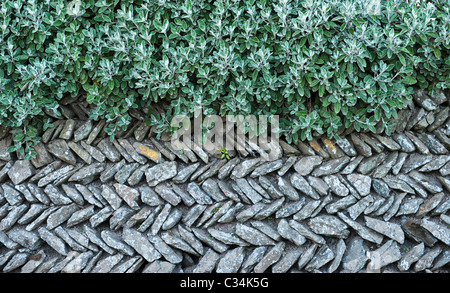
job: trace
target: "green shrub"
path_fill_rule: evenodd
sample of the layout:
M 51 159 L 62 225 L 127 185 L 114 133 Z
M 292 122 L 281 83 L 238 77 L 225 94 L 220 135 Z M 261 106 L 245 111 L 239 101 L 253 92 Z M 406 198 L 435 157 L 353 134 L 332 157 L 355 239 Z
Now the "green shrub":
M 223 1 L 105 0 L 64 1 L 60 0 L 3 0 L 0 5 L 0 124 L 13 128 L 15 144 L 12 148 L 33 157 L 32 148 L 38 141 L 37 130 L 51 125 L 43 110 L 58 114 L 58 101 L 67 96 L 83 96 L 96 107 L 91 113 L 91 119 L 104 118 L 108 121 L 107 133 L 112 136 L 131 122 L 129 110 L 159 104 L 165 113 L 155 114 L 149 111 L 147 119 L 160 132 L 169 129 L 171 116 L 184 114 L 192 117 L 194 106 L 202 105 L 203 114 L 281 115 L 280 128 L 287 141 L 311 139 L 314 132 L 334 137 L 339 127 L 354 127 L 357 131 L 369 129 L 374 132 L 376 123 L 381 122 L 385 132 L 389 134 L 389 121 L 411 96 L 413 85 L 435 92 L 449 87 L 450 5 L 448 0 L 436 0 L 414 5 L 402 0 L 382 1 L 377 14 L 376 0 L 233 0 Z

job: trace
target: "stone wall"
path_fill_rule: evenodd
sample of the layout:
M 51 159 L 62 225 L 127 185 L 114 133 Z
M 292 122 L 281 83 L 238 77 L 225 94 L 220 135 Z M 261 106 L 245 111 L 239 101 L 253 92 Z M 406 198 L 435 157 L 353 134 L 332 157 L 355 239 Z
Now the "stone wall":
M 281 141 L 278 160 L 266 162 L 250 149 L 231 153 L 230 160 L 220 159 L 197 148 L 181 153 L 172 150 L 167 142 L 153 138 L 151 129 L 144 124 L 137 114 L 131 130 L 122 133 L 111 143 L 102 130 L 106 122 L 87 120 L 86 107 L 73 103 L 62 106 L 63 118 L 42 134 L 42 142 L 36 148 L 38 157 L 30 161 L 21 160 L 20 154 L 6 152 L 12 140 L 4 128 L 0 135 L 0 272 L 272 272 L 276 273 L 295 272 L 449 272 L 450 236 L 450 143 L 449 96 L 440 93 L 435 99 L 418 90 L 407 109 L 400 111 L 391 136 L 343 130 L 340 142 L 317 137 L 314 141 L 292 145 Z

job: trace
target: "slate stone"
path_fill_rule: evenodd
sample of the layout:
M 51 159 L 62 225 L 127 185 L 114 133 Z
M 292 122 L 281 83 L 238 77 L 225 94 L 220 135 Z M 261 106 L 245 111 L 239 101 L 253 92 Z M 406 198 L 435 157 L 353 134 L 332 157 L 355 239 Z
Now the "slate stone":
M 122 158 L 119 152 L 110 141 L 109 138 L 104 138 L 97 144 L 97 148 L 106 156 L 106 158 L 112 162 L 119 162 Z
M 7 237 L 12 241 L 20 245 L 25 248 L 32 250 L 34 250 L 38 247 L 40 239 L 38 233 L 29 231 L 26 230 L 21 227 L 15 227 L 13 228 L 7 232 Z
M 302 157 L 295 163 L 294 168 L 301 176 L 305 176 L 310 174 L 314 169 L 316 167 L 322 164 L 323 158 L 315 155 L 316 156 L 310 156 Z
M 244 247 L 237 247 L 226 252 L 226 254 L 221 258 L 217 264 L 216 271 L 216 273 L 227 273 L 229 274 L 238 273 L 239 269 L 241 266 L 243 262 L 245 255 L 244 251 Z
M 177 174 L 177 164 L 174 160 L 173 162 L 161 163 L 155 166 L 150 168 L 145 171 L 146 179 L 149 185 L 151 186 L 155 186 L 164 181 L 172 178 L 176 176 Z
M 277 233 L 283 238 L 290 241 L 296 245 L 297 246 L 301 246 L 306 242 L 306 238 L 297 231 L 290 226 L 287 220 L 283 219 L 282 219 L 278 222 L 277 229 Z
M 236 165 L 233 169 L 230 176 L 231 179 L 237 179 L 242 178 L 249 174 L 260 164 L 261 160 L 260 158 L 255 158 L 253 159 L 245 160 Z M 220 175 L 220 170 L 219 173 Z
M 424 228 L 421 225 L 420 221 L 417 220 L 412 218 L 409 218 L 403 221 L 402 222 L 402 228 L 408 237 L 419 243 L 423 242 L 426 245 L 430 247 L 434 246 L 434 245 L 437 241 L 437 239 L 433 237 L 433 235 Z
M 349 191 L 347 187 L 341 182 L 337 176 L 333 175 L 331 175 L 323 177 L 324 180 L 328 185 L 333 193 L 341 197 L 346 197 L 349 193 Z
M 353 134 L 350 134 L 351 141 L 352 141 L 355 148 L 358 154 L 365 156 L 363 157 L 368 157 L 372 156 L 372 150 L 369 145 L 367 145 L 357 134 L 351 133 Z
M 401 253 L 399 248 L 397 242 L 392 240 L 388 240 L 385 244 L 378 249 L 377 250 L 368 252 L 368 256 L 370 261 L 367 267 L 367 272 L 380 272 L 380 269 L 384 267 L 401 259 Z
M 447 226 L 440 224 L 438 224 L 432 221 L 427 219 L 423 219 L 422 221 L 421 219 L 420 225 L 428 231 L 435 237 L 447 245 L 450 245 L 450 230 Z
M 0 222 L 0 232 L 4 232 L 7 231 L 12 228 L 22 215 L 27 211 L 28 207 L 25 203 L 21 205 L 17 205 L 12 207 L 7 216 L 3 218 Z
M 336 217 L 329 215 L 322 215 L 313 218 L 308 221 L 308 226 L 314 233 L 327 236 L 341 238 L 347 238 L 350 232 L 351 231 L 347 230 L 348 226 Z
M 254 268 L 254 273 L 264 273 L 269 267 L 275 263 L 280 259 L 285 247 L 285 243 L 283 242 L 279 242 L 269 250 L 269 251 Z
M 102 187 L 101 195 L 111 206 L 114 210 L 116 210 L 120 207 L 122 202 L 122 198 L 110 187 L 107 185 L 103 184 Z
M 309 271 L 313 271 L 318 269 L 320 268 L 329 262 L 334 259 L 335 255 L 333 251 L 326 245 L 322 245 L 317 252 L 309 262 L 305 268 L 305 270 Z
M 384 235 L 396 241 L 400 244 L 404 244 L 405 237 L 404 233 L 400 225 L 391 222 L 387 222 L 366 216 L 363 218 L 365 219 L 365 223 L 367 227 L 376 231 L 379 233 Z
M 212 249 L 208 249 L 205 254 L 201 257 L 198 263 L 193 271 L 193 273 L 212 273 L 218 262 L 220 258 L 220 255 L 213 250 Z
M 268 245 L 275 245 L 276 243 L 270 238 L 256 229 L 243 224 L 237 223 L 239 224 L 236 224 L 235 232 L 237 236 L 241 238 L 245 241 L 253 245 L 259 246 Z
M 318 247 L 319 246 L 315 243 L 314 243 L 307 248 L 300 257 L 297 263 L 297 266 L 299 270 L 302 270 L 305 266 L 305 265 L 309 263 L 313 257 Z
M 433 267 L 433 263 L 436 257 L 442 252 L 442 248 L 438 247 L 437 247 L 426 253 L 415 263 L 414 267 L 414 271 L 417 272 Z
M 88 207 L 77 211 L 73 213 L 71 217 L 68 219 L 67 223 L 67 227 L 71 227 L 83 222 L 87 220 L 92 216 L 95 214 L 94 205 L 93 207 L 92 205 Z
M 8 174 L 8 175 L 12 182 L 16 185 L 20 184 L 32 176 L 36 173 L 35 169 L 31 163 L 30 160 L 19 160 L 15 161 L 13 166 L 9 169 Z
M 295 220 L 289 220 L 289 225 L 300 234 L 304 237 L 311 240 L 316 243 L 322 245 L 326 243 L 324 238 L 321 236 L 316 234 L 307 228 L 306 226 Z
M 381 244 L 383 240 L 383 236 L 363 226 L 357 222 L 347 217 L 344 213 L 340 212 L 336 213 L 340 219 L 357 232 L 358 235 L 362 238 L 366 240 L 377 244 Z
M 329 160 L 323 163 L 319 166 L 315 168 L 316 169 L 312 172 L 312 176 L 316 176 L 317 177 L 329 175 L 334 174 L 339 172 L 350 162 L 350 158 L 346 156 L 340 158 Z
M 47 221 L 46 220 L 47 226 L 45 227 L 49 230 L 52 230 L 66 221 L 71 217 L 73 213 L 77 211 L 80 208 L 75 204 L 69 204 L 71 205 L 66 205 L 61 207 L 48 216 Z
M 364 267 L 368 260 L 366 254 L 366 250 L 363 244 L 363 239 L 358 237 L 349 242 L 349 247 L 344 255 L 342 262 L 342 266 L 344 270 L 344 272 L 349 273 L 356 273 L 361 271 Z
M 85 163 L 90 164 L 92 163 L 92 158 L 90 154 L 82 147 L 74 142 L 70 141 L 68 143 L 69 148 L 73 151 L 75 152 L 75 154 L 79 156 Z
M 397 264 L 398 269 L 403 272 L 408 271 L 412 264 L 416 262 L 421 258 L 424 253 L 424 247 L 425 249 L 424 243 L 421 243 L 417 245 L 408 250 L 408 252 L 404 254 Z
M 316 191 L 311 187 L 306 179 L 300 175 L 296 173 L 295 173 L 290 177 L 290 181 L 291 185 L 303 193 L 309 196 L 314 199 L 319 199 L 320 197 Z
M 62 255 L 67 256 L 68 252 L 67 246 L 66 246 L 64 241 L 51 232 L 45 228 L 41 226 L 38 230 L 38 232 L 42 240 L 43 240 L 51 247 L 57 252 Z
M 60 139 L 56 139 L 56 140 L 51 141 L 47 146 L 48 151 L 57 158 L 69 164 L 74 165 L 76 164 L 76 158 L 70 149 L 68 145 L 65 140 Z
M 3 190 L 3 195 L 5 200 L 12 206 L 18 205 L 22 203 L 24 200 L 23 196 L 13 187 L 8 183 L 4 183 L 2 186 Z

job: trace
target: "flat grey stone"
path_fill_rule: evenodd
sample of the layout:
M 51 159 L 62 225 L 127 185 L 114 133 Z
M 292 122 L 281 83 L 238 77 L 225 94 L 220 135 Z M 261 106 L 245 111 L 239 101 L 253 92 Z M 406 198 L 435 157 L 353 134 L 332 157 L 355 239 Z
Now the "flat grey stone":
M 19 192 L 12 186 L 8 183 L 5 183 L 1 185 L 1 186 L 3 190 L 3 195 L 5 200 L 12 206 L 18 205 L 22 203 L 24 200 L 24 199 L 20 192 Z
M 75 204 L 69 204 L 71 205 L 66 205 L 61 207 L 48 216 L 47 221 L 46 220 L 47 226 L 45 227 L 49 230 L 51 230 L 55 228 L 63 223 L 69 219 L 73 213 L 77 211 L 80 208 Z
M 15 185 L 17 185 L 23 182 L 27 179 L 34 175 L 36 172 L 30 160 L 19 160 L 15 161 L 13 166 L 9 169 L 8 174 L 9 177 L 14 184 Z
M 165 261 L 160 260 L 156 260 L 151 263 L 147 264 L 143 270 L 142 269 L 142 273 L 164 273 L 168 274 L 169 273 L 173 273 L 174 270 L 176 266 L 175 264 Z
M 147 234 L 149 241 L 153 244 L 155 248 L 165 259 L 171 263 L 176 264 L 181 263 L 183 259 L 183 257 L 180 252 L 174 250 L 162 240 L 159 236 L 155 235 L 153 235 Z
M 122 198 L 110 187 L 107 185 L 103 184 L 101 194 L 104 199 L 109 203 L 114 210 L 116 210 L 120 207 L 122 202 Z
M 372 196 L 373 195 L 368 195 L 351 206 L 347 209 L 348 211 L 348 213 L 351 219 L 354 220 L 360 216 L 371 204 L 374 200 Z
M 450 229 L 444 225 L 438 224 L 434 222 L 427 219 L 423 219 L 420 223 L 420 225 L 428 231 L 435 237 L 447 245 L 450 245 Z
M 90 251 L 85 252 L 81 253 L 72 260 L 68 262 L 66 266 L 63 268 L 61 272 L 66 273 L 81 273 L 83 269 L 87 266 L 88 262 L 94 257 L 94 252 Z
M 68 219 L 67 223 L 67 227 L 71 227 L 83 222 L 87 220 L 92 216 L 95 214 L 94 207 L 92 205 L 88 207 L 77 211 L 73 213 L 71 217 Z
M 305 270 L 309 271 L 313 271 L 318 269 L 320 268 L 329 262 L 334 259 L 335 255 L 333 251 L 326 245 L 322 245 L 317 252 L 309 262 L 305 268 Z
M 259 158 L 255 158 L 253 159 L 245 160 L 236 165 L 233 169 L 230 176 L 231 179 L 235 179 L 242 178 L 247 175 L 251 173 L 258 165 L 261 161 L 261 159 Z M 220 176 L 220 172 L 219 170 L 219 174 Z
M 340 219 L 357 232 L 360 237 L 366 240 L 377 244 L 381 244 L 383 239 L 383 236 L 363 226 L 357 222 L 347 217 L 344 213 L 340 212 L 336 213 Z
M 106 158 L 112 162 L 119 162 L 122 158 L 119 152 L 110 141 L 109 138 L 104 138 L 97 144 L 97 148 L 106 156 Z
M 437 247 L 426 253 L 415 263 L 414 267 L 414 271 L 417 272 L 433 267 L 433 263 L 437 256 L 442 252 L 442 248 L 438 247 Z
M 338 218 L 334 216 L 328 215 L 321 215 L 313 218 L 308 221 L 308 226 L 314 233 L 327 236 L 341 238 L 347 238 L 350 233 L 347 225 Z
M 194 233 L 195 237 L 199 239 L 199 240 L 219 253 L 223 253 L 229 249 L 229 246 L 215 239 L 205 230 L 204 229 L 192 228 L 192 232 Z
M 227 197 L 223 195 L 223 194 L 216 180 L 214 180 L 210 178 L 209 178 L 205 180 L 202 185 L 202 189 L 214 200 L 219 202 L 224 200 L 228 198 Z
M 66 184 L 62 184 L 61 186 L 66 196 L 72 200 L 72 201 L 81 206 L 85 205 L 84 204 L 84 199 L 83 197 L 77 189 L 70 186 Z
M 363 157 L 368 157 L 372 156 L 372 150 L 369 145 L 362 140 L 358 135 L 351 133 L 353 134 L 350 134 L 351 141 L 352 141 L 355 148 L 358 154 L 365 156 Z
M 258 180 L 259 184 L 264 188 L 271 198 L 275 199 L 284 197 L 284 194 L 275 186 L 272 183 L 268 178 L 264 176 L 260 176 Z
M 28 210 L 28 206 L 26 204 L 22 204 L 22 205 L 13 206 L 6 217 L 3 218 L 0 222 L 0 232 L 4 232 L 7 231 L 12 228 L 22 215 Z
M 57 161 L 55 165 L 51 164 L 41 170 L 42 171 L 48 167 L 51 167 L 42 173 L 42 177 L 38 179 L 38 184 L 37 182 L 38 187 L 43 187 L 48 184 L 53 182 L 71 173 L 75 168 L 75 166 L 71 165 L 63 166 L 65 167 L 59 168 L 60 164 L 61 166 L 61 161 Z M 30 181 L 34 182 L 35 181 L 30 179 Z M 34 176 L 40 175 L 39 173 Z
M 70 248 L 70 249 L 77 251 L 82 252 L 86 251 L 86 248 L 78 243 L 76 240 L 75 241 L 66 230 L 60 226 L 51 231 L 53 232 L 67 244 Z M 88 245 L 87 244 L 88 248 L 92 248 Z
M 421 185 L 428 191 L 434 194 L 439 193 L 443 191 L 443 188 L 440 182 L 434 177 L 420 173 L 416 171 L 410 171 L 409 176 L 419 183 Z
M 288 224 L 304 237 L 311 240 L 316 243 L 322 245 L 326 243 L 325 240 L 322 236 L 316 234 L 310 230 L 304 225 L 300 223 L 295 220 L 290 220 Z
M 252 271 L 255 265 L 259 263 L 263 257 L 267 248 L 268 247 L 261 246 L 263 247 L 258 247 L 253 250 L 242 265 L 240 271 L 238 272 L 243 273 L 248 273 Z
M 43 227 L 38 228 L 38 232 L 42 240 L 43 240 L 51 247 L 60 254 L 66 256 L 67 256 L 68 252 L 67 246 L 66 246 L 64 241 L 48 230 Z
M 289 156 L 284 163 L 284 165 L 277 171 L 278 176 L 282 176 L 294 165 L 297 160 L 297 157 L 295 156 Z
M 421 167 L 418 171 L 421 172 L 429 172 L 439 170 L 448 162 L 450 161 L 450 156 L 446 155 L 440 155 L 438 156 L 434 156 L 432 160 L 428 163 Z
M 303 253 L 300 257 L 297 264 L 299 270 L 301 270 L 310 262 L 314 255 L 318 247 L 319 247 L 318 244 L 314 243 L 308 247 Z
M 177 174 L 177 163 L 174 161 L 171 162 L 161 163 L 157 165 L 146 170 L 145 175 L 146 175 L 146 179 L 149 185 L 151 186 L 155 186 L 164 181 L 172 178 L 176 176 Z
M 283 238 L 290 241 L 296 245 L 297 246 L 301 246 L 306 242 L 306 238 L 297 231 L 290 226 L 287 220 L 283 219 L 282 219 L 278 222 L 277 229 L 277 233 Z
M 245 178 L 238 178 L 234 180 L 239 188 L 252 203 L 255 204 L 262 200 L 262 196 L 251 187 L 251 186 Z
M 8 231 L 7 236 L 10 240 L 22 246 L 31 250 L 35 250 L 39 244 L 40 238 L 38 234 L 39 233 L 28 231 L 26 230 L 21 227 L 14 227 L 14 228 Z
M 348 188 L 342 183 L 336 175 L 330 175 L 322 177 L 324 180 L 328 185 L 333 193 L 341 197 L 346 197 L 350 192 Z
M 5 272 L 5 273 L 13 271 L 18 268 L 25 264 L 28 260 L 29 256 L 29 253 L 19 253 L 21 252 L 14 254 L 7 264 L 3 267 L 3 272 Z
M 281 257 L 285 247 L 285 243 L 283 242 L 279 242 L 269 250 L 269 251 L 254 268 L 254 273 L 263 273 L 272 265 L 277 262 Z
M 265 175 L 280 169 L 283 165 L 283 163 L 282 159 L 278 159 L 280 160 L 271 161 L 264 163 L 255 168 L 251 174 L 250 177 L 254 178 Z
M 398 134 L 393 134 L 393 137 L 400 146 L 401 147 L 401 151 L 409 153 L 412 152 L 414 152 L 416 148 L 415 147 L 414 143 L 403 133 L 396 133 Z
M 86 143 L 84 142 L 86 141 L 81 141 L 81 145 L 89 154 L 89 155 L 97 161 L 101 163 L 102 163 L 105 161 L 106 157 L 102 152 L 95 147 Z
M 277 263 L 272 266 L 272 273 L 284 273 L 288 272 L 290 268 L 294 266 L 294 265 L 298 260 L 302 252 L 300 249 L 288 249 L 286 253 L 283 254 Z
M 419 209 L 420 206 L 423 202 L 423 200 L 424 199 L 412 197 L 414 198 L 405 198 L 400 206 L 398 211 L 395 216 L 397 217 L 403 215 L 408 215 L 416 213 Z
M 187 192 L 200 204 L 211 204 L 214 202 L 213 201 L 210 196 L 207 195 L 196 183 L 192 182 L 187 185 Z
M 241 238 L 245 241 L 253 245 L 261 246 L 264 245 L 275 245 L 276 243 L 270 238 L 256 229 L 245 225 L 243 224 L 238 223 L 237 225 L 236 223 L 236 235 Z
M 219 180 L 222 180 L 228 177 L 231 173 L 235 166 L 236 166 L 240 163 L 240 159 L 237 157 L 230 160 L 224 165 L 219 169 L 218 174 L 217 176 Z
M 358 172 L 364 175 L 368 174 L 382 163 L 384 162 L 386 158 L 386 154 L 384 153 L 380 153 L 374 156 L 365 158 L 358 166 L 357 171 Z
M 220 255 L 213 250 L 212 249 L 208 249 L 205 254 L 201 257 L 198 263 L 193 271 L 193 273 L 212 273 L 218 262 L 220 258 Z
M 294 166 L 294 168 L 300 175 L 305 176 L 310 174 L 314 169 L 316 167 L 322 164 L 323 158 L 319 156 L 304 156 L 306 157 L 301 157 Z
M 50 142 L 47 146 L 48 151 L 57 158 L 72 165 L 76 165 L 76 158 L 70 149 L 68 145 L 65 140 L 59 139 Z
M 338 200 L 331 203 L 326 206 L 325 208 L 328 214 L 333 214 L 339 211 L 343 210 L 357 202 L 357 199 L 353 196 L 350 195 Z
M 372 181 L 370 177 L 368 176 L 363 175 L 359 174 L 350 174 L 346 176 L 348 177 L 347 178 L 351 184 L 352 184 L 361 196 L 365 196 L 369 194 L 371 189 L 371 185 Z
M 102 173 L 105 169 L 105 164 L 101 163 L 94 163 L 83 167 L 73 174 L 69 179 L 69 181 L 82 181 L 82 180 L 91 176 L 96 176 Z
M 163 230 L 168 230 L 174 227 L 181 219 L 183 215 L 181 211 L 178 209 L 173 209 L 167 217 L 161 228 Z
M 55 205 L 67 205 L 73 203 L 73 201 L 59 190 L 59 189 L 52 184 L 49 184 L 45 187 L 44 191 L 45 193 Z
M 290 177 L 290 181 L 291 185 L 303 193 L 309 196 L 314 199 L 319 199 L 320 197 L 316 191 L 311 187 L 306 179 L 300 175 L 296 173 L 295 173 Z
M 296 220 L 303 220 L 309 218 L 312 214 L 319 206 L 321 202 L 319 201 L 321 200 L 312 200 L 308 202 L 307 202 L 300 211 L 295 214 L 294 213 L 293 219 Z
M 397 243 L 392 240 L 388 240 L 385 244 L 376 250 L 368 252 L 368 256 L 370 261 L 367 267 L 367 272 L 380 272 L 380 269 L 384 267 L 401 259 L 401 253 Z
M 189 180 L 189 179 L 193 173 L 197 170 L 200 165 L 200 163 L 194 163 L 196 164 L 189 165 L 178 172 L 177 176 L 172 179 L 173 182 L 176 183 L 184 183 Z
M 340 265 L 345 252 L 347 248 L 344 240 L 342 239 L 340 239 L 336 246 L 336 250 L 334 258 L 332 262 L 329 266 L 327 271 L 328 273 L 332 273 L 336 271 Z
M 362 270 L 368 260 L 366 254 L 366 250 L 363 245 L 363 239 L 359 238 L 351 240 L 349 247 L 344 255 L 342 262 L 342 266 L 344 270 L 344 272 L 349 273 L 356 273 Z
M 392 166 L 391 170 L 393 175 L 398 175 L 398 174 L 403 166 L 409 154 L 401 152 L 403 153 L 399 153 L 396 163 Z
M 376 231 L 379 233 L 384 235 L 396 241 L 400 244 L 404 244 L 405 237 L 404 233 L 400 225 L 394 223 L 382 221 L 377 219 L 366 216 L 363 218 L 365 219 L 365 223 L 367 227 Z
M 115 266 L 122 260 L 123 256 L 124 255 L 119 253 L 117 254 L 108 256 L 101 260 L 96 263 L 96 264 L 90 273 L 109 273 L 113 268 Z
M 238 247 L 228 251 L 219 261 L 216 268 L 216 273 L 226 273 L 230 274 L 234 273 L 238 273 L 239 269 L 241 266 L 243 262 L 245 255 L 244 251 L 244 247 Z
M 421 243 L 417 245 L 408 250 L 408 252 L 402 256 L 402 258 L 398 261 L 397 266 L 400 271 L 405 272 L 403 271 L 408 271 L 412 264 L 416 262 L 421 258 L 424 253 L 424 249 L 425 249 L 424 243 Z
M 419 207 L 419 211 L 415 214 L 416 218 L 422 218 L 435 208 L 441 203 L 445 196 L 446 195 L 442 192 L 436 194 L 432 197 L 424 201 L 424 203 Z
M 329 175 L 334 174 L 339 172 L 350 162 L 350 158 L 346 156 L 340 158 L 329 160 L 323 163 L 319 166 L 315 168 L 315 169 L 312 173 L 312 175 L 317 177 Z

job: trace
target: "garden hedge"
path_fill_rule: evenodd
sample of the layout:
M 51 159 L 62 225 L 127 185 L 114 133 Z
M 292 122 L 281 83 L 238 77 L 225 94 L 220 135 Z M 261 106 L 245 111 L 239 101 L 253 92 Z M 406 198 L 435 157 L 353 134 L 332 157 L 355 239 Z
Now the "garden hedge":
M 3 0 L 0 5 L 0 125 L 11 127 L 15 143 L 9 150 L 24 153 L 26 158 L 34 156 L 32 148 L 39 140 L 38 133 L 51 125 L 51 118 L 45 112 L 59 113 L 59 101 L 65 97 L 83 97 L 94 106 L 90 119 L 105 118 L 108 123 L 105 130 L 112 138 L 121 128 L 125 130 L 131 121 L 130 108 L 148 109 L 147 124 L 156 125 L 156 132 L 170 131 L 170 120 L 175 115 L 187 114 L 192 118 L 195 106 L 201 106 L 204 114 L 280 115 L 280 131 L 288 142 L 309 139 L 316 133 L 334 137 L 339 128 L 353 126 L 356 131 L 367 130 L 375 131 L 375 124 L 382 123 L 384 132 L 389 135 L 389 122 L 411 97 L 413 86 L 428 90 L 431 95 L 450 86 L 450 2 L 446 0 L 421 1 L 413 4 L 403 0 L 382 1 L 374 0 L 224 0 L 220 1 L 194 0 L 171 1 L 157 0 L 74 0 Z M 153 111 L 155 104 L 164 110 L 161 114 Z

